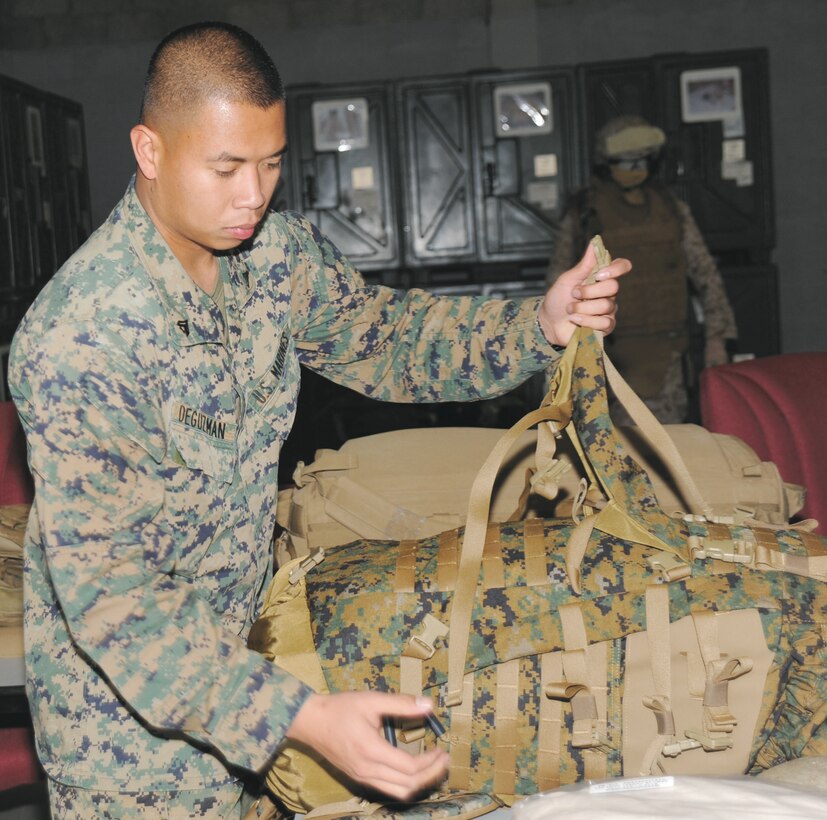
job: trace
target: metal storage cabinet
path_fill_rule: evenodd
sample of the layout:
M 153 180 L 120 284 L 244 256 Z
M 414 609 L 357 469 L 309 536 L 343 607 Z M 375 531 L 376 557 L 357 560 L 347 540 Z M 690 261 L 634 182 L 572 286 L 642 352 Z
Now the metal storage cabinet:
M 755 263 L 746 265 L 722 267 L 722 275 L 726 291 L 736 317 L 739 335 L 736 347 L 738 353 L 754 355 L 760 357 L 779 354 L 781 350 L 777 267 L 770 263 Z
M 675 183 L 690 206 L 712 252 L 747 251 L 743 258 L 762 262 L 775 242 L 770 135 L 768 57 L 766 49 L 745 50 L 686 55 L 680 54 L 653 58 L 660 94 L 660 124 L 666 131 L 670 146 L 667 156 L 666 178 Z
M 287 111 L 289 140 L 290 184 L 294 207 L 308 216 L 360 270 L 378 270 L 399 265 L 397 202 L 394 158 L 391 153 L 390 136 L 393 132 L 393 100 L 390 85 L 368 85 L 291 87 L 288 94 Z
M 91 232 L 91 218 L 83 114 L 81 106 L 68 100 L 52 97 L 46 108 L 46 145 L 48 162 L 55 171 L 52 176 L 54 238 L 57 265 L 62 264 L 85 240 Z
M 63 262 L 88 236 L 90 229 L 90 205 L 82 110 L 79 104 L 8 78 L 0 78 L 0 345 L 8 344 L 18 323 L 41 288 Z
M 476 209 L 480 262 L 546 260 L 553 249 L 553 228 L 578 177 L 580 140 L 575 93 L 574 70 L 563 68 L 483 74 L 472 77 L 474 173 L 477 192 Z
M 585 183 L 589 178 L 594 162 L 595 135 L 605 123 L 616 116 L 633 114 L 642 116 L 654 124 L 659 124 L 660 115 L 653 66 L 649 60 L 622 61 L 588 64 L 578 67 L 578 86 L 579 106 L 583 127 L 581 179 Z
M 397 85 L 398 139 L 402 164 L 401 185 L 403 192 L 403 233 L 404 261 L 410 267 L 457 262 L 472 262 L 476 260 L 477 246 L 474 211 L 473 157 L 471 149 L 469 87 L 465 79 L 458 77 L 401 82 Z
M 9 90 L 9 122 L 13 160 L 11 169 L 16 202 L 15 219 L 18 224 L 18 236 L 27 231 L 30 253 L 28 269 L 20 270 L 21 275 L 16 282 L 16 286 L 33 286 L 48 279 L 56 269 L 57 261 L 54 232 L 52 178 L 55 171 L 50 165 L 46 145 L 46 130 L 48 123 L 47 96 L 21 85 Z
M 6 297 L 13 285 L 16 267 L 15 258 L 15 228 L 13 220 L 14 207 L 12 182 L 10 178 L 11 150 L 8 117 L 9 106 L 6 89 L 0 83 L 0 293 L 5 301 Z

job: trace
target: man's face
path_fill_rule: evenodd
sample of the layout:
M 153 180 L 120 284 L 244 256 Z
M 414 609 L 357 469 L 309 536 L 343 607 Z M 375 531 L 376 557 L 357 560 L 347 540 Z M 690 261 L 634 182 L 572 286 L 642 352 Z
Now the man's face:
M 256 226 L 263 216 L 279 179 L 286 145 L 285 110 L 283 102 L 264 110 L 248 104 L 211 100 L 185 121 L 165 124 L 160 130 L 160 149 L 157 156 L 155 177 L 150 184 L 153 220 L 174 251 L 186 255 L 199 252 L 199 248 L 211 251 L 231 249 L 252 236 Z
M 610 162 L 609 167 L 612 178 L 622 189 L 631 189 L 640 186 L 645 182 L 649 175 L 649 158 L 645 156 L 632 159 L 624 159 L 614 160 Z

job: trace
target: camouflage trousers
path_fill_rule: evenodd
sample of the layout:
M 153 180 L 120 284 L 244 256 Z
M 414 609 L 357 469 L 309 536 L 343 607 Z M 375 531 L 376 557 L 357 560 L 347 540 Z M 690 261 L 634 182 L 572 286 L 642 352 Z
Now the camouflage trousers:
M 131 820 L 135 818 L 151 818 L 155 820 L 186 820 L 190 818 L 234 818 L 240 820 L 278 820 L 292 815 L 284 814 L 265 796 L 259 798 L 243 790 L 242 784 L 231 784 L 207 790 L 183 790 L 131 792 L 100 791 L 69 786 L 50 779 L 48 783 L 51 813 L 53 820 L 89 820 L 93 818 L 116 818 L 120 820 Z
M 665 373 L 662 388 L 656 396 L 641 398 L 662 424 L 678 424 L 686 422 L 689 406 L 687 388 L 685 382 L 682 355 L 675 353 Z M 632 426 L 633 422 L 623 407 L 610 395 L 610 414 L 615 425 L 624 426 Z

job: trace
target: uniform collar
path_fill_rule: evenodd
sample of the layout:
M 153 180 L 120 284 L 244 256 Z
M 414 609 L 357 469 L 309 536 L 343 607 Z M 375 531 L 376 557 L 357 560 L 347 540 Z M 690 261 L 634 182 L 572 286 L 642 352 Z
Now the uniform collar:
M 135 189 L 134 175 L 123 199 L 121 216 L 124 226 L 130 235 L 132 248 L 154 285 L 167 316 L 171 337 L 178 346 L 188 346 L 204 343 L 220 343 L 223 339 L 223 319 L 220 312 L 210 297 L 189 276 L 171 250 L 140 202 Z M 224 275 L 224 264 L 219 264 L 219 275 Z M 225 292 L 225 297 L 228 301 L 231 297 L 229 292 Z

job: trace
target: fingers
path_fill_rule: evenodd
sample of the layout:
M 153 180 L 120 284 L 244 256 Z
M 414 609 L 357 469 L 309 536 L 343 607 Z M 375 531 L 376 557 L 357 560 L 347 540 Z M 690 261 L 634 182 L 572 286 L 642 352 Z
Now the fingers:
M 384 744 L 380 759 L 372 760 L 365 756 L 353 773 L 355 778 L 369 787 L 400 800 L 406 800 L 424 791 L 432 789 L 443 781 L 447 773 L 448 755 L 443 749 L 433 749 L 423 754 L 413 756 L 401 750 L 390 749 Z
M 383 715 L 398 717 L 417 717 L 432 713 L 433 709 L 433 704 L 428 698 L 386 693 L 372 693 L 372 697 L 379 698 L 373 702 Z
M 616 323 L 616 319 L 614 314 L 591 315 L 573 314 L 570 318 L 570 323 L 580 326 L 585 327 L 608 334 L 614 330 Z
M 586 288 L 592 288 L 601 283 L 613 283 L 617 286 L 616 280 L 630 271 L 632 267 L 630 260 L 619 258 L 614 260 L 607 266 L 599 270 L 595 276 L 595 284 L 583 286 Z
M 579 262 L 562 276 L 570 276 L 577 281 L 582 281 L 590 274 L 597 264 L 596 254 L 593 244 L 589 242 Z M 607 279 L 615 279 L 623 275 L 631 270 L 631 262 L 623 258 L 613 259 L 609 265 L 601 269 L 595 276 L 595 281 L 603 281 Z
M 297 714 L 287 732 L 287 736 L 308 744 L 348 776 L 375 790 L 381 791 L 397 799 L 405 799 L 440 782 L 447 772 L 449 757 L 443 749 L 435 748 L 425 754 L 413 756 L 402 750 L 394 748 L 381 734 L 382 718 L 388 715 L 397 718 L 423 718 L 433 710 L 429 699 L 375 692 L 352 692 L 333 695 L 311 695 Z
M 628 260 L 620 258 L 598 271 L 592 284 L 580 284 L 573 287 L 571 293 L 574 300 L 566 306 L 566 311 L 569 315 L 569 319 L 573 324 L 586 327 L 606 333 L 610 333 L 615 328 L 617 307 L 615 298 L 620 288 L 617 280 L 631 270 L 631 264 Z M 584 255 L 583 262 L 587 261 L 589 255 Z

